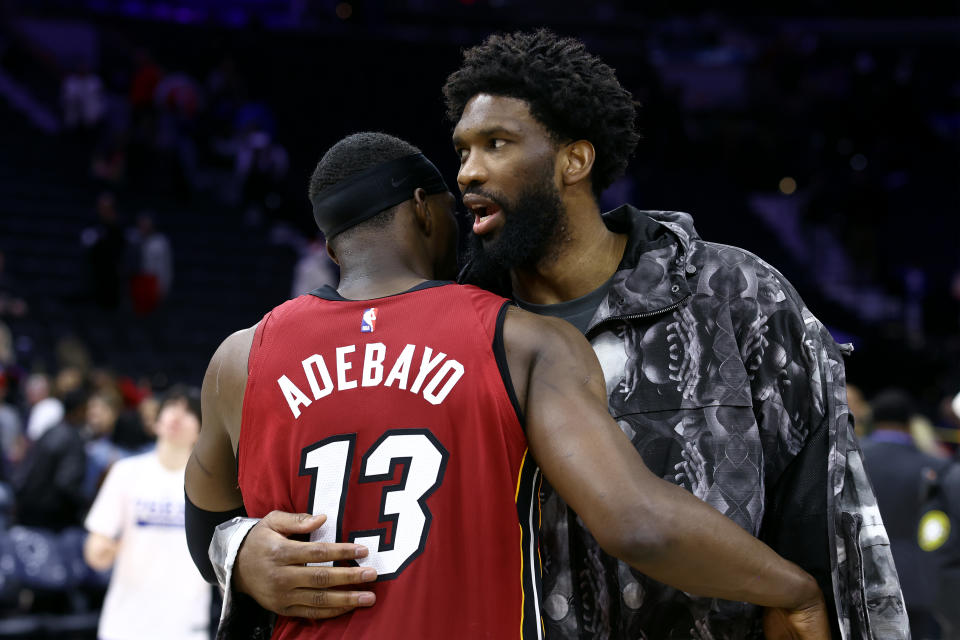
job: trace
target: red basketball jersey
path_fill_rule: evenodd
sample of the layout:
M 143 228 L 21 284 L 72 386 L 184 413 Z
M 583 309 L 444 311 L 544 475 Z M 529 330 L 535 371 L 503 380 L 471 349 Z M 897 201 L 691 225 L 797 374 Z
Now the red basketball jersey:
M 529 455 L 503 351 L 502 327 L 507 301 L 475 287 L 430 281 L 403 294 L 365 301 L 346 301 L 330 287 L 293 299 L 269 312 L 257 328 L 250 356 L 239 447 L 239 481 L 248 514 L 260 518 L 273 509 L 326 514 L 329 518 L 312 540 L 363 543 L 371 553 L 358 564 L 377 568 L 379 579 L 369 587 L 377 596 L 376 605 L 322 622 L 280 617 L 272 637 L 281 639 L 306 638 L 542 638 L 539 605 L 539 471 Z

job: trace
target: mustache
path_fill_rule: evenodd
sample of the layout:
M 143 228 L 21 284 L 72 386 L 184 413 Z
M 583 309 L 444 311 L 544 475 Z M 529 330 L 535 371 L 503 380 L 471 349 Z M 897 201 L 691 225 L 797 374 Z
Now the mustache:
M 471 186 L 462 191 L 462 196 L 471 195 L 475 195 L 486 198 L 498 206 L 501 210 L 505 209 L 504 204 L 504 199 L 502 195 L 493 193 L 485 190 L 478 186 Z

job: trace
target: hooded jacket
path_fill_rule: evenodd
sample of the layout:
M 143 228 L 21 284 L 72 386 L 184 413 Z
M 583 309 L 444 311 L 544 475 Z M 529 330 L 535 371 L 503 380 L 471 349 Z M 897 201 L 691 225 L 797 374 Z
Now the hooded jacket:
M 835 638 L 891 640 L 909 637 L 906 613 L 886 534 L 863 464 L 847 404 L 842 354 L 852 351 L 851 345 L 837 345 L 780 272 L 746 250 L 701 240 L 689 215 L 681 212 L 643 211 L 625 205 L 603 216 L 608 228 L 630 236 L 622 260 L 586 332 L 604 370 L 610 411 L 652 471 L 694 493 L 818 579 L 833 620 Z M 547 485 L 542 493 L 543 621 L 549 638 L 635 638 L 719 640 L 762 638 L 761 609 L 753 605 L 694 597 L 652 580 L 605 554 L 575 515 Z

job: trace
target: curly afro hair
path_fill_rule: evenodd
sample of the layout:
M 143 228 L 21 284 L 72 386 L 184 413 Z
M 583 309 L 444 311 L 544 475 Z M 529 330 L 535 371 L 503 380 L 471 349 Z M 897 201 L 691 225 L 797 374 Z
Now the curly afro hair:
M 612 68 L 588 52 L 581 41 L 560 37 L 545 28 L 532 32 L 519 32 L 492 35 L 483 43 L 465 51 L 463 65 L 448 77 L 443 89 L 449 119 L 455 123 L 459 120 L 468 101 L 479 92 L 522 99 L 528 103 L 533 117 L 547 128 L 557 141 L 585 139 L 594 145 L 596 156 L 591 178 L 593 191 L 597 196 L 624 172 L 628 161 L 640 138 L 635 129 L 636 108 L 630 93 L 620 85 Z

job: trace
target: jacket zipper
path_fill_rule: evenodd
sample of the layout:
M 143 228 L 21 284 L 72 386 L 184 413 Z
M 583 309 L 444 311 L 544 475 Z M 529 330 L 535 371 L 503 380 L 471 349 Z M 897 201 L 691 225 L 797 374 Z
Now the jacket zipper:
M 643 313 L 609 317 L 602 320 L 593 326 L 588 328 L 584 335 L 586 337 L 597 328 L 607 323 L 619 321 L 642 319 L 666 313 L 677 308 L 687 301 L 693 294 L 687 294 L 684 298 L 666 307 L 654 311 Z

